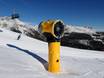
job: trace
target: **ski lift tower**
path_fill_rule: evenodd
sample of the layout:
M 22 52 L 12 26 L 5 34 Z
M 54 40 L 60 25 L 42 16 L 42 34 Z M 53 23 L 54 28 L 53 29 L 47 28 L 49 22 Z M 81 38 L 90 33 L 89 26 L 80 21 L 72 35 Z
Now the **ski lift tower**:
M 13 12 L 11 16 L 12 19 L 15 19 L 20 17 L 18 13 L 17 14 L 15 10 L 13 10 Z

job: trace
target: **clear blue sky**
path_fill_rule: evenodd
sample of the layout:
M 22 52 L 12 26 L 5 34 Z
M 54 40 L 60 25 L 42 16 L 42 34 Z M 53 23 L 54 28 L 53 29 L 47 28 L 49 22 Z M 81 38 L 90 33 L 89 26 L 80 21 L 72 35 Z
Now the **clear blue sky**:
M 39 24 L 42 20 L 53 19 L 62 19 L 66 24 L 81 25 L 90 25 L 97 29 L 97 28 L 102 29 L 104 30 L 104 0 L 0 0 L 0 16 L 7 16 L 11 15 L 11 14 L 14 8 L 19 13 L 21 18 L 20 19 L 24 21 L 29 22 L 33 24 Z

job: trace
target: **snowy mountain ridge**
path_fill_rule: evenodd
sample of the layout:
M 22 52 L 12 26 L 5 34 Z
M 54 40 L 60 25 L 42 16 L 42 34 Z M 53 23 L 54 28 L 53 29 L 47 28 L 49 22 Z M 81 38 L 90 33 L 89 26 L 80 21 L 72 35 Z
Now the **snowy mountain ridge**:
M 30 26 L 31 27 L 30 25 L 23 22 L 18 19 L 12 19 L 11 17 L 5 16 L 4 17 L 0 17 L 0 27 L 8 29 L 11 29 L 11 27 L 14 27 L 22 32 L 24 31 L 22 30 L 28 29 L 26 28 Z
M 65 32 L 70 33 L 74 32 L 79 33 L 84 33 L 92 35 L 90 34 L 96 34 L 96 31 L 92 29 L 87 27 L 77 26 L 70 25 L 66 25 L 65 30 Z
M 11 30 L 11 31 L 24 34 L 30 37 L 37 38 L 38 38 L 39 34 L 33 27 L 32 25 L 25 22 L 23 22 L 18 18 L 12 19 L 12 17 L 4 16 L 5 17 L 0 17 L 0 27 L 3 28 L 8 29 L 6 30 Z

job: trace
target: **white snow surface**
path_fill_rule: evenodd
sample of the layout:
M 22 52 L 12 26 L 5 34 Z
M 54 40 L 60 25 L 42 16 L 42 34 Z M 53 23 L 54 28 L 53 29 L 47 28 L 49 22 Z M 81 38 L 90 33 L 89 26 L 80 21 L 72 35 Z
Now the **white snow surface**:
M 61 45 L 61 69 L 60 73 L 54 74 L 47 71 L 46 68 L 48 60 L 48 44 L 44 42 L 34 39 L 28 37 L 24 35 L 21 36 L 20 40 L 17 40 L 17 38 L 19 34 L 13 32 L 8 30 L 2 29 L 0 28 L 3 32 L 0 32 L 0 78 L 104 78 L 104 52 L 96 51 L 86 50 L 78 49 L 67 47 L 62 47 Z

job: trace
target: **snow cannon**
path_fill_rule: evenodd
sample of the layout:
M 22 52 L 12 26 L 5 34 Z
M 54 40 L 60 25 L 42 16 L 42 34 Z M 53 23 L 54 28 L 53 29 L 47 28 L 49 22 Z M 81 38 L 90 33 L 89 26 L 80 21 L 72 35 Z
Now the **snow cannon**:
M 60 72 L 60 41 L 64 34 L 64 23 L 60 20 L 49 20 L 47 21 L 43 21 L 39 24 L 39 28 L 38 28 L 40 33 L 41 33 L 47 38 L 48 44 L 48 51 L 49 49 L 48 56 L 48 62 L 49 60 L 48 65 L 48 71 L 53 73 L 57 73 Z
M 40 33 L 42 33 L 46 38 L 47 36 L 47 41 L 56 40 L 54 41 L 60 40 L 63 35 L 64 35 L 64 23 L 60 20 L 50 20 L 46 21 L 42 21 L 39 25 L 38 29 Z

